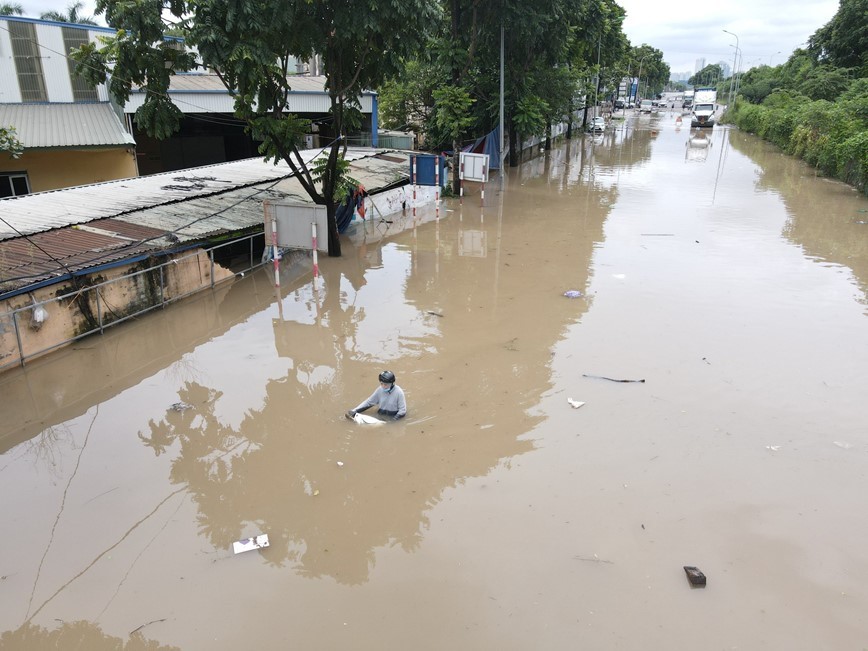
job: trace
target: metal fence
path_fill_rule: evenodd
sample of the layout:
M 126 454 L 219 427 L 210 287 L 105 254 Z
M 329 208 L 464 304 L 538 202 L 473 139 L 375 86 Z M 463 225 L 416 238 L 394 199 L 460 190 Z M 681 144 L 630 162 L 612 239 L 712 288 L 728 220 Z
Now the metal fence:
M 238 274 L 252 270 L 263 264 L 264 236 L 261 232 L 171 259 L 167 262 L 155 265 L 108 280 L 83 287 L 74 291 L 0 314 L 0 371 L 15 365 L 24 366 L 28 360 L 105 329 L 169 304 L 233 278 Z M 40 341 L 39 326 L 40 316 L 51 318 L 52 306 L 76 307 L 82 315 L 81 321 L 86 325 L 73 336 L 48 343 Z M 112 296 L 121 287 L 137 289 L 136 296 L 127 302 L 122 310 L 113 304 Z M 181 291 L 172 280 L 181 276 L 194 277 L 196 265 L 200 280 L 199 284 L 186 284 Z M 232 274 L 215 281 L 216 265 L 230 270 Z M 202 274 L 203 250 L 210 265 L 210 273 Z

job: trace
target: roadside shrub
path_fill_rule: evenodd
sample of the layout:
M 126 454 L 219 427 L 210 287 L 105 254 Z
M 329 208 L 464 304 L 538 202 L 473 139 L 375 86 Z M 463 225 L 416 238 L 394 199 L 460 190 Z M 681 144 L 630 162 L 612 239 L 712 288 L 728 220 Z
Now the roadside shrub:
M 729 118 L 742 130 L 755 134 L 773 143 L 789 154 L 797 156 L 827 175 L 836 177 L 868 193 L 868 78 L 851 82 L 836 102 L 820 99 L 813 101 L 801 94 L 785 90 L 775 90 L 767 96 L 761 105 L 752 104 L 740 96 Z
M 789 150 L 791 145 L 790 141 L 797 122 L 797 116 L 794 111 L 785 109 L 771 109 L 766 111 L 767 121 L 765 132 L 762 136 L 769 140 L 785 151 Z
M 868 190 L 868 131 L 863 131 L 845 140 L 838 148 L 838 156 L 836 174 L 840 179 L 855 186 L 863 191 Z
M 735 116 L 735 121 L 739 128 L 751 133 L 758 133 L 762 123 L 762 115 L 766 109 L 756 105 L 744 103 L 737 105 L 737 110 Z

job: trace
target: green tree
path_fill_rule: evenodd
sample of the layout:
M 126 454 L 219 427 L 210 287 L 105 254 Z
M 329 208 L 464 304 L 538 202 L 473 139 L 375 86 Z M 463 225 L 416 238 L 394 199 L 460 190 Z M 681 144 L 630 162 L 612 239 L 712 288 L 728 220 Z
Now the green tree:
M 24 150 L 23 146 L 16 136 L 16 130 L 12 127 L 0 127 L 0 152 L 8 154 L 13 159 L 17 159 L 22 155 Z
M 460 149 L 458 138 L 462 132 L 475 122 L 474 117 L 469 112 L 475 100 L 471 98 L 466 89 L 460 86 L 446 85 L 434 91 L 433 93 L 437 109 L 435 120 L 438 126 L 451 137 L 453 145 L 453 152 L 457 153 Z M 456 183 L 453 187 L 458 187 Z
M 113 65 L 109 89 L 114 99 L 125 104 L 134 83 L 148 90 L 144 104 L 136 111 L 136 121 L 150 136 L 164 138 L 178 129 L 181 114 L 167 94 L 172 71 L 188 71 L 200 65 L 213 69 L 235 100 L 235 115 L 246 122 L 251 135 L 264 143 L 260 150 L 267 160 L 285 160 L 313 201 L 328 208 L 328 255 L 340 256 L 340 242 L 335 219 L 335 189 L 341 185 L 339 160 L 347 131 L 359 118 L 358 98 L 363 90 L 377 87 L 407 56 L 414 53 L 427 25 L 436 18 L 435 0 L 359 0 L 351 4 L 337 0 L 262 0 L 256 4 L 226 0 L 163 0 L 146 4 L 121 0 L 98 0 L 97 9 L 119 33 L 99 45 L 84 45 L 76 56 L 80 70 L 94 82 L 104 81 Z M 298 150 L 309 122 L 287 112 L 292 80 L 287 74 L 293 59 L 309 57 L 314 51 L 322 56 L 334 138 L 328 150 L 328 162 L 317 182 Z M 164 38 L 169 22 L 198 50 L 199 61 Z
M 693 86 L 709 86 L 717 84 L 721 80 L 723 79 L 723 72 L 721 66 L 718 64 L 707 65 L 698 72 L 689 78 L 688 85 Z
M 378 89 L 379 122 L 387 129 L 411 130 L 419 134 L 423 134 L 434 115 L 434 90 L 440 87 L 442 79 L 435 65 L 428 59 L 410 59 L 396 76 L 383 82 Z
M 79 1 L 71 4 L 67 7 L 66 13 L 53 11 L 45 12 L 40 14 L 40 19 L 67 23 L 93 25 L 97 25 L 92 16 L 85 16 L 80 13 L 84 6 L 84 3 Z
M 799 86 L 798 91 L 814 100 L 824 99 L 832 101 L 836 99 L 840 94 L 846 90 L 852 80 L 848 70 L 843 68 L 836 68 L 824 65 L 820 65 L 811 69 Z
M 644 96 L 650 96 L 662 91 L 670 76 L 670 68 L 663 60 L 663 52 L 647 44 L 636 47 L 632 47 L 628 56 L 630 64 L 631 73 L 637 81 L 637 98 L 644 90 Z
M 808 42 L 808 51 L 818 62 L 844 68 L 860 68 L 860 76 L 868 76 L 868 0 L 840 0 L 839 10 L 831 20 L 812 35 Z
M 21 4 L 17 3 L 2 3 L 0 6 L 0 15 L 4 15 L 8 16 L 15 15 L 23 15 L 23 8 Z

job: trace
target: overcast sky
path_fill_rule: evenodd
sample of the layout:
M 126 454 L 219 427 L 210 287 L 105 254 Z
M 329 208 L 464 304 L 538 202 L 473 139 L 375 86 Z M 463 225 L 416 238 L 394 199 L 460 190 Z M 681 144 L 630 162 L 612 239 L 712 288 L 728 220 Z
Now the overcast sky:
M 702 57 L 710 64 L 723 60 L 733 65 L 735 38 L 723 32 L 724 28 L 738 35 L 744 69 L 763 63 L 780 64 L 816 31 L 833 17 L 839 6 L 838 0 L 616 0 L 628 12 L 623 29 L 633 45 L 648 44 L 662 51 L 673 73 L 694 71 L 696 60 Z M 27 15 L 35 17 L 46 11 L 64 11 L 72 0 L 13 0 L 21 3 Z M 85 0 L 85 15 L 93 14 L 95 0 Z M 101 17 L 96 17 L 97 22 L 105 24 Z
M 694 72 L 697 58 L 705 58 L 706 65 L 723 60 L 732 66 L 735 50 L 736 38 L 722 31 L 725 29 L 737 35 L 744 69 L 771 61 L 773 65 L 783 63 L 792 52 L 835 15 L 839 6 L 838 0 L 707 0 L 703 2 L 679 0 L 616 0 L 627 12 L 623 30 L 632 44 L 636 46 L 646 43 L 662 51 L 672 72 Z

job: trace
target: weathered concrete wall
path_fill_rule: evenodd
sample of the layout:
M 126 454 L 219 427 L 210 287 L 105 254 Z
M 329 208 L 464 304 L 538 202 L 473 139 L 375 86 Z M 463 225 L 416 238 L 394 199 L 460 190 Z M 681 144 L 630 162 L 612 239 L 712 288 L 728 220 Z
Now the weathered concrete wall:
M 0 365 L 7 368 L 21 361 L 21 350 L 25 359 L 68 343 L 71 339 L 90 332 L 99 332 L 100 328 L 152 307 L 211 286 L 211 263 L 208 255 L 203 249 L 174 256 L 169 264 L 155 267 L 153 259 L 122 266 L 94 275 L 82 277 L 0 302 L 0 315 L 22 308 L 41 304 L 47 316 L 39 328 L 33 323 L 34 309 L 27 309 L 17 313 L 17 335 L 14 321 L 8 316 L 0 316 Z M 214 283 L 233 277 L 233 272 L 214 264 Z M 160 258 L 161 264 L 167 258 Z

